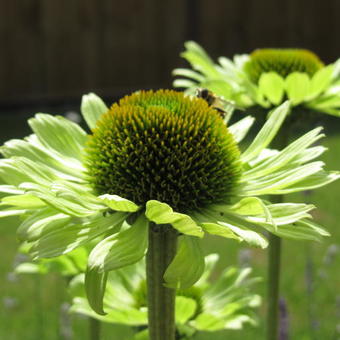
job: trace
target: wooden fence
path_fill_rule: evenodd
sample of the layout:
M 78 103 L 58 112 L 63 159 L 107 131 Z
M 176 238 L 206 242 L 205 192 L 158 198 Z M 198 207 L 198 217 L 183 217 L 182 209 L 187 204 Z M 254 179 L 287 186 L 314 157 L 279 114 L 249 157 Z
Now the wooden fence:
M 0 104 L 21 103 L 41 98 L 63 100 L 80 96 L 83 92 L 94 91 L 107 96 L 116 96 L 137 88 L 171 87 L 171 69 L 185 64 L 178 56 L 186 39 L 196 39 L 214 56 L 223 55 L 231 56 L 235 53 L 248 52 L 257 47 L 272 46 L 298 46 L 312 49 L 328 62 L 340 57 L 340 19 L 340 0 L 142 0 L 0 0 Z

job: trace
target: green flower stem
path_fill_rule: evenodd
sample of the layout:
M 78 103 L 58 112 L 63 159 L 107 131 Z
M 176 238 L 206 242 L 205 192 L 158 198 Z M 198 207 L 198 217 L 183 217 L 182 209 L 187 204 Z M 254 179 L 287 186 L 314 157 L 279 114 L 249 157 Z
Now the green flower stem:
M 92 340 L 100 340 L 101 336 L 101 322 L 98 320 L 94 318 L 90 317 L 89 320 L 89 339 Z
M 149 231 L 149 243 L 147 255 L 147 288 L 148 310 L 149 332 L 150 340 L 175 340 L 175 298 L 176 290 L 164 286 L 164 281 L 163 276 L 167 267 L 175 256 L 177 245 L 177 232 L 171 226 L 165 225 L 159 225 L 151 224 Z
M 268 279 L 267 283 L 268 287 L 268 296 L 267 319 L 267 340 L 277 340 L 279 332 L 279 303 L 280 281 L 280 277 L 281 245 L 281 241 L 280 237 L 270 233 L 269 236 L 268 261 Z

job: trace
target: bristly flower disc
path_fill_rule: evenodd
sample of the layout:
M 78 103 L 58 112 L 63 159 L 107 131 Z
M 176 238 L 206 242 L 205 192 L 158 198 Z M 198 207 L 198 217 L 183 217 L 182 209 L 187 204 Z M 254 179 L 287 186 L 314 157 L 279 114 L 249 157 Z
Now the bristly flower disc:
M 142 91 L 123 98 L 101 117 L 88 143 L 86 161 L 89 177 L 98 193 L 118 194 L 139 204 L 143 204 L 152 199 L 167 203 L 178 211 L 185 212 L 227 199 L 235 191 L 241 172 L 240 153 L 232 135 L 216 110 L 210 107 L 203 99 L 186 97 L 184 94 L 169 90 Z
M 257 83 L 261 75 L 261 74 L 274 71 L 284 78 L 293 72 L 299 72 L 306 73 L 310 76 L 313 76 L 318 70 L 324 66 L 324 65 L 316 54 L 306 49 L 271 49 L 258 49 L 251 53 L 249 61 L 245 65 L 245 70 L 253 82 Z

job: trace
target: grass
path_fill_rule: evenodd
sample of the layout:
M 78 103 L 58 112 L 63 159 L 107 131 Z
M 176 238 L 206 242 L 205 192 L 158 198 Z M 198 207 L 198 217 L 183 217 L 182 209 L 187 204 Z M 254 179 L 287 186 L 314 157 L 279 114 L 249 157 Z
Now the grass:
M 287 308 L 290 339 L 302 340 L 331 339 L 340 339 L 340 301 L 340 277 L 339 273 L 340 249 L 340 229 L 337 224 L 340 219 L 339 199 L 340 181 L 325 188 L 319 189 L 312 193 L 291 196 L 290 199 L 297 201 L 307 201 L 314 204 L 319 208 L 314 213 L 316 219 L 331 232 L 332 236 L 320 244 L 308 242 L 283 241 L 282 281 L 281 292 Z M 82 316 L 69 316 L 65 310 L 65 305 L 68 301 L 64 279 L 55 275 L 37 277 L 33 275 L 17 276 L 11 274 L 16 255 L 17 244 L 15 233 L 17 221 L 14 217 L 0 220 L 0 247 L 1 251 L 0 272 L 0 339 L 15 340 L 27 340 L 88 339 L 88 319 Z M 254 274 L 264 277 L 264 281 L 255 288 L 258 293 L 265 297 L 266 252 L 256 249 L 250 249 L 231 241 L 211 237 L 206 240 L 205 249 L 207 253 L 216 252 L 220 254 L 219 269 L 238 263 L 251 265 L 254 269 Z M 214 333 L 214 340 L 228 339 L 233 340 L 264 339 L 264 326 L 261 320 L 258 328 L 248 327 L 241 331 L 229 331 Z M 330 148 L 323 158 L 329 169 L 340 169 L 340 138 L 333 135 L 322 143 Z M 123 326 L 103 325 L 102 340 L 111 339 L 127 340 L 133 333 Z M 199 340 L 207 340 L 212 338 L 211 333 L 202 334 L 194 339 Z M 264 321 L 265 301 L 259 312 L 260 319 Z M 18 137 L 22 136 L 20 132 L 16 131 Z

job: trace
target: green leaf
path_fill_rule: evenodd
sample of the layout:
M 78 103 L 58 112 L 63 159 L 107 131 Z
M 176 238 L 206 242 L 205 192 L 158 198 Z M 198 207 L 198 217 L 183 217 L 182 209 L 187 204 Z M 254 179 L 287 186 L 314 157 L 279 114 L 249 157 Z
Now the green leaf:
M 286 90 L 288 97 L 291 101 L 293 105 L 296 105 L 304 101 L 305 99 L 308 95 L 310 90 L 311 84 L 309 76 L 306 73 L 294 72 L 290 74 L 289 74 L 285 80 L 286 86 Z
M 308 100 L 312 99 L 316 97 L 324 91 L 325 91 L 332 81 L 332 77 L 334 70 L 334 64 L 331 64 L 327 66 L 322 68 L 316 72 L 313 76 L 311 80 L 311 84 L 310 89 L 308 95 Z
M 94 269 L 88 268 L 85 277 L 85 285 L 86 293 L 89 304 L 93 310 L 97 313 L 101 315 L 105 315 L 103 307 L 103 297 L 104 297 L 108 274 L 105 272 L 99 272 Z
M 176 296 L 175 311 L 175 315 L 176 323 L 185 324 L 195 313 L 197 308 L 197 304 L 196 301 L 188 297 L 182 296 Z
M 100 199 L 110 208 L 117 211 L 131 212 L 135 212 L 141 208 L 133 202 L 129 200 L 116 195 L 113 195 L 105 194 L 98 197 Z
M 191 287 L 203 274 L 205 265 L 204 256 L 198 242 L 198 239 L 194 237 L 184 235 L 179 237 L 179 247 L 175 257 L 165 272 L 164 277 L 166 287 L 184 289 Z
M 256 119 L 250 116 L 248 116 L 228 127 L 229 131 L 233 134 L 235 141 L 238 143 L 242 141 L 248 132 L 250 128 L 253 124 L 255 120 Z
M 107 237 L 96 245 L 89 255 L 88 266 L 91 270 L 95 270 L 99 272 L 113 270 L 127 266 L 137 262 L 138 261 L 143 258 L 146 252 L 148 241 L 148 222 L 144 215 L 140 215 L 131 227 L 114 235 Z
M 183 234 L 195 236 L 199 237 L 203 237 L 204 234 L 201 228 L 192 220 L 190 216 L 181 213 L 173 212 L 173 210 L 168 204 L 164 203 L 154 200 L 147 201 L 145 215 L 149 220 L 158 224 L 170 224 L 176 229 Z
M 64 156 L 77 159 L 82 160 L 83 149 L 87 140 L 87 136 L 84 130 L 82 130 L 80 126 L 60 116 L 53 116 L 46 114 L 36 114 L 35 118 L 31 118 L 28 122 L 34 132 L 38 137 L 41 143 L 49 149 Z
M 276 135 L 284 120 L 289 113 L 290 105 L 288 101 L 286 101 L 272 112 L 271 113 L 268 119 L 251 144 L 246 150 L 242 153 L 241 158 L 243 162 L 248 162 L 257 157 L 261 152 L 263 150 L 268 146 Z
M 89 93 L 88 95 L 84 95 L 82 98 L 81 108 L 81 112 L 87 124 L 92 131 L 95 127 L 97 122 L 101 115 L 105 113 L 109 110 L 108 108 L 100 97 L 93 93 Z
M 269 99 L 272 104 L 277 105 L 281 103 L 284 95 L 285 83 L 284 79 L 279 75 L 275 72 L 269 72 L 261 75 L 260 79 L 258 84 L 260 93 L 261 93 L 266 97 Z

